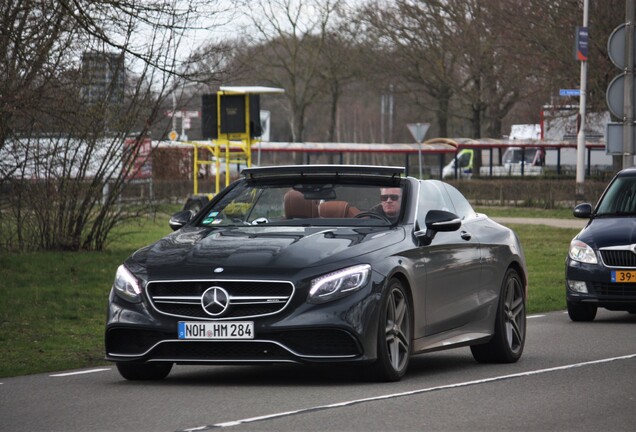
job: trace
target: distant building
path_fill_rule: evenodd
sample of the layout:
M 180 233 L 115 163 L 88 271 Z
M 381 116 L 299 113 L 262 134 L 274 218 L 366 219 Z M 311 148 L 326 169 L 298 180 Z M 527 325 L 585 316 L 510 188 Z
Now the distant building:
M 123 53 L 115 53 L 92 51 L 85 51 L 82 56 L 82 93 L 85 99 L 91 104 L 106 101 L 115 105 L 123 103 L 124 98 L 125 80 L 125 57 Z

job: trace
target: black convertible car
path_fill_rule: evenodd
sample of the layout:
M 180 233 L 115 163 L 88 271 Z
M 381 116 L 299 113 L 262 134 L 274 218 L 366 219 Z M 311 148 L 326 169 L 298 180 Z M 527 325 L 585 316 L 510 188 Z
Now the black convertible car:
M 521 357 L 525 342 L 527 274 L 523 251 L 514 232 L 475 212 L 458 190 L 444 182 L 406 177 L 402 167 L 328 165 L 245 168 L 241 178 L 225 189 L 195 216 L 188 210 L 174 215 L 169 222 L 175 232 L 130 256 L 118 269 L 110 296 L 105 336 L 106 359 L 114 362 L 125 379 L 163 379 L 175 364 L 327 363 L 358 364 L 379 380 L 398 380 L 405 374 L 411 354 L 468 346 L 478 362 L 515 362 Z

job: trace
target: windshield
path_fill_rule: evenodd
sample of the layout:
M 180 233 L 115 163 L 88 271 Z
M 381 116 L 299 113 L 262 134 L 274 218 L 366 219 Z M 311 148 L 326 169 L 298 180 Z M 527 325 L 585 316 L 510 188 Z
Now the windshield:
M 290 225 L 389 225 L 398 221 L 401 216 L 403 188 L 395 185 L 341 184 L 319 182 L 280 184 L 266 184 L 244 181 L 237 184 L 205 211 L 198 222 L 199 226 L 230 225 L 258 225 L 265 224 Z
M 469 166 L 471 157 L 471 154 L 467 152 L 465 152 L 460 155 L 458 159 L 459 165 L 461 168 Z
M 610 215 L 632 215 L 636 214 L 636 177 L 617 177 L 610 185 L 601 202 L 597 205 L 597 216 Z

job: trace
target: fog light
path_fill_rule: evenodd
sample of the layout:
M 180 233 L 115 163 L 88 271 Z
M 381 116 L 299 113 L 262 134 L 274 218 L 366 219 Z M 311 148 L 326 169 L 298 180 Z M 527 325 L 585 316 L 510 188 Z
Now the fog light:
M 586 281 L 578 281 L 568 280 L 567 282 L 570 289 L 570 290 L 575 292 L 587 294 L 588 293 Z

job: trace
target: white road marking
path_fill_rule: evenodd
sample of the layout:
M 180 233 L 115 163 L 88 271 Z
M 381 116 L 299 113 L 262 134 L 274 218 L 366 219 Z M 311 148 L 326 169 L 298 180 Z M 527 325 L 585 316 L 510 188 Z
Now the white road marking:
M 547 316 L 545 315 L 531 315 L 526 317 L 529 319 L 538 318 Z
M 524 377 L 594 365 L 623 360 L 627 360 L 636 358 L 636 354 L 622 356 L 579 363 L 506 375 L 440 386 L 414 390 L 400 393 L 396 393 L 354 400 L 290 411 L 276 413 L 210 425 L 190 428 L 182 430 L 182 432 L 190 432 L 212 430 L 210 429 L 229 427 L 271 419 L 306 413 L 316 411 L 325 410 L 349 406 L 364 403 L 390 399 L 442 390 L 459 388 L 468 386 Z
M 48 375 L 51 377 L 64 377 L 77 375 L 107 371 L 111 370 L 111 368 L 102 368 L 98 369 L 94 369 L 81 371 L 64 373 Z

